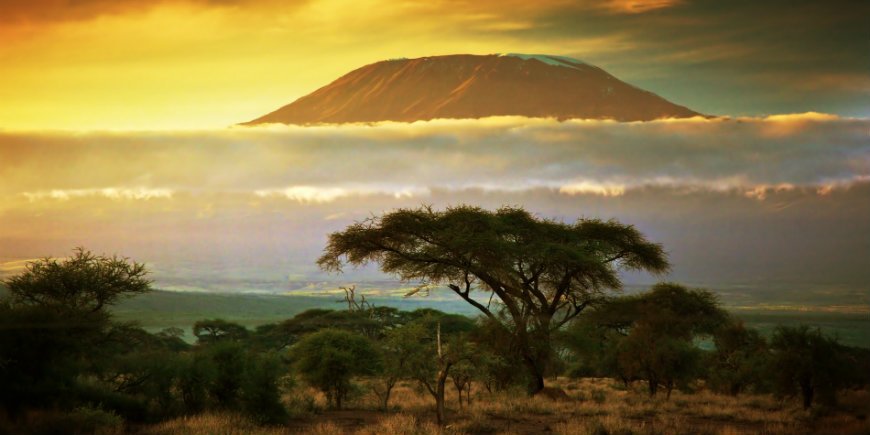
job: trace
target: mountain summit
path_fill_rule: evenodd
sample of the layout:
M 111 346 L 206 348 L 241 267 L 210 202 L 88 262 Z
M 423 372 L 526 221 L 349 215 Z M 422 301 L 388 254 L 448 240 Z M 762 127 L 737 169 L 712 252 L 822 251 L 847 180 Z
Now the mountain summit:
M 674 104 L 654 94 L 623 82 L 601 69 L 572 58 L 546 55 L 498 54 L 494 55 L 453 55 L 380 61 L 357 69 L 339 78 L 330 84 L 275 111 L 243 124 L 252 125 L 265 123 L 308 124 L 391 121 L 409 122 L 442 118 L 476 118 L 507 115 L 556 118 L 611 119 L 621 121 L 641 121 L 675 117 L 682 118 L 701 115 L 685 107 Z

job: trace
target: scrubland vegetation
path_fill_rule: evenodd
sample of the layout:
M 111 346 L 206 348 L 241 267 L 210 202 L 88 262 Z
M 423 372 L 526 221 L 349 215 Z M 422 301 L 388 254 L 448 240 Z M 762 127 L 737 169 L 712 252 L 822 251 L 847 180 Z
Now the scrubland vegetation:
M 618 269 L 665 270 L 668 266 L 661 247 L 647 241 L 631 227 L 612 222 L 581 221 L 573 225 L 535 219 L 519 208 L 490 212 L 463 206 L 440 213 L 430 209 L 404 210 L 355 225 L 331 236 L 320 265 L 338 271 L 343 265 L 376 262 L 386 271 L 426 285 L 445 285 L 482 313 L 474 318 L 427 309 L 408 311 L 371 305 L 351 287 L 345 289 L 345 304 L 336 310 L 310 309 L 286 320 L 250 328 L 222 319 L 202 319 L 193 326 L 196 343 L 182 341 L 180 330 L 172 328 L 153 333 L 113 318 L 107 308 L 122 299 L 149 291 L 146 267 L 125 258 L 96 256 L 80 248 L 69 260 L 45 259 L 31 263 L 26 271 L 5 281 L 9 294 L 0 303 L 0 434 L 190 434 L 381 433 L 734 434 L 868 433 L 870 350 L 843 346 L 835 339 L 807 326 L 777 328 L 769 340 L 723 311 L 713 293 L 672 283 L 659 283 L 640 295 L 618 296 Z M 471 291 L 492 295 L 494 300 L 479 302 Z

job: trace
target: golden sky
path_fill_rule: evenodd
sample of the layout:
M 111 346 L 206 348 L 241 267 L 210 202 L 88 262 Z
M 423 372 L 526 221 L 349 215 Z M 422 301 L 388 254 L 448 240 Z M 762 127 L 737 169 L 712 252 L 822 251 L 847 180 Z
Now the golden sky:
M 470 203 L 490 208 L 517 203 L 540 215 L 568 221 L 581 217 L 618 218 L 667 246 L 676 270 L 667 278 L 700 285 L 762 283 L 838 285 L 867 298 L 867 236 L 870 232 L 870 73 L 869 2 L 848 0 L 691 1 L 687 0 L 0 0 L 0 275 L 20 270 L 23 258 L 66 255 L 75 245 L 149 262 L 162 288 L 240 289 L 252 282 L 267 282 L 271 290 L 284 288 L 288 279 L 326 280 L 314 263 L 328 235 L 353 221 L 397 207 Z M 514 117 L 380 125 L 227 127 L 269 113 L 359 67 L 385 59 L 463 53 L 486 54 L 509 52 L 570 56 L 598 66 L 621 79 L 697 111 L 722 117 L 628 123 L 584 120 L 560 121 Z
M 416 57 L 441 54 L 519 52 L 567 55 L 591 62 L 626 80 L 704 113 L 743 115 L 816 111 L 846 115 L 866 115 L 870 80 L 867 76 L 866 35 L 861 24 L 867 3 L 843 1 L 768 6 L 736 1 L 727 10 L 710 3 L 672 0 L 539 1 L 401 0 L 189 0 L 185 1 L 5 0 L 0 5 L 0 128 L 8 130 L 135 130 L 220 128 L 263 115 L 365 64 L 395 57 Z
M 509 48 L 540 51 L 541 45 L 507 43 L 490 38 L 469 38 L 464 30 L 482 26 L 524 26 L 522 22 L 505 22 L 483 13 L 449 14 L 436 5 L 416 4 L 379 0 L 319 0 L 307 2 L 163 2 L 145 7 L 132 2 L 126 8 L 107 2 L 80 11 L 68 10 L 59 16 L 36 16 L 20 22 L 4 23 L 0 53 L 3 78 L 0 89 L 4 102 L 0 107 L 0 126 L 15 129 L 181 129 L 223 127 L 257 117 L 318 88 L 350 70 L 385 58 L 466 52 L 487 53 Z

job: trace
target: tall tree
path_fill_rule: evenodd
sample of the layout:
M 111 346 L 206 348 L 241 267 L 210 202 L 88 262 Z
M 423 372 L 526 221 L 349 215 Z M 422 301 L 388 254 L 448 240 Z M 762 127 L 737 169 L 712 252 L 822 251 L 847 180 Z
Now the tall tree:
M 607 291 L 622 287 L 617 271 L 624 269 L 662 272 L 669 268 L 662 247 L 645 239 L 634 227 L 613 221 L 582 219 L 573 224 L 537 218 L 521 208 L 505 207 L 493 212 L 470 206 L 459 206 L 437 211 L 429 207 L 399 210 L 353 224 L 343 231 L 331 234 L 325 250 L 317 263 L 327 271 L 339 271 L 345 262 L 356 265 L 377 262 L 383 271 L 398 275 L 401 279 L 435 285 L 445 285 L 467 302 L 510 332 L 529 374 L 529 392 L 533 394 L 543 389 L 545 372 L 551 352 L 550 335 L 604 296 Z M 498 298 L 498 305 L 477 300 L 472 291 L 482 291 Z M 509 314 L 503 317 L 497 315 L 499 306 Z

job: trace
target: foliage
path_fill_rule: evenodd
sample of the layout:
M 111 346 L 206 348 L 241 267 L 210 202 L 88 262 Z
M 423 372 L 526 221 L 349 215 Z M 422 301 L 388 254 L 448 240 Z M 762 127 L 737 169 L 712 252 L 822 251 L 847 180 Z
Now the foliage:
M 29 428 L 29 433 L 41 435 L 119 435 L 124 433 L 124 423 L 123 418 L 113 412 L 96 407 L 82 406 L 66 412 L 49 414 L 45 415 Z
M 219 408 L 231 409 L 237 406 L 241 388 L 243 383 L 246 360 L 245 350 L 241 343 L 227 341 L 222 341 L 213 344 L 203 350 L 213 368 L 213 377 L 207 385 L 208 394 L 212 397 Z
M 100 313 L 74 311 L 41 306 L 14 306 L 7 302 L 0 302 L 0 381 L 0 406 L 13 413 L 27 406 L 49 406 L 58 405 L 69 399 L 77 376 L 85 371 L 85 364 L 82 360 L 95 345 L 103 334 L 106 322 L 105 316 Z
M 782 396 L 800 394 L 804 408 L 809 408 L 816 397 L 826 404 L 834 404 L 836 400 L 836 393 L 848 380 L 844 371 L 848 364 L 845 355 L 845 350 L 836 339 L 823 335 L 819 329 L 804 325 L 796 327 L 780 327 L 776 329 L 771 340 L 772 357 L 770 372 L 773 376 L 775 391 Z
M 193 333 L 197 338 L 199 344 L 208 344 L 226 340 L 237 341 L 246 339 L 250 332 L 243 326 L 236 323 L 230 322 L 221 319 L 199 320 L 193 325 Z
M 613 221 L 583 220 L 570 224 L 536 218 L 521 208 L 502 208 L 494 212 L 468 206 L 458 206 L 439 212 L 427 207 L 414 210 L 402 209 L 352 225 L 342 232 L 331 234 L 326 248 L 318 263 L 325 270 L 340 271 L 344 261 L 353 264 L 378 263 L 384 272 L 395 274 L 404 280 L 420 280 L 432 284 L 443 284 L 494 321 L 502 320 L 488 307 L 474 298 L 472 289 L 493 293 L 509 315 L 503 326 L 515 337 L 515 343 L 530 374 L 529 391 L 533 393 L 543 388 L 543 376 L 550 353 L 550 334 L 600 299 L 607 290 L 619 288 L 618 268 L 663 272 L 668 266 L 661 246 L 647 241 L 634 227 Z
M 3 282 L 10 292 L 13 303 L 40 306 L 48 306 L 71 310 L 98 312 L 106 306 L 116 303 L 120 297 L 136 295 L 150 291 L 151 281 L 146 278 L 148 272 L 144 264 L 133 262 L 126 258 L 98 256 L 82 248 L 77 248 L 72 257 L 62 260 L 47 258 L 28 263 L 24 272 Z
M 190 414 L 197 413 L 203 411 L 208 404 L 208 392 L 210 384 L 215 375 L 215 368 L 210 359 L 202 352 L 184 354 L 180 360 L 178 376 L 178 391 L 181 397 L 184 410 Z
M 278 356 L 273 354 L 264 354 L 262 355 L 250 355 L 246 364 L 240 397 L 243 411 L 257 421 L 263 423 L 281 423 L 289 416 L 281 401 L 281 381 L 287 372 L 287 368 Z
M 98 256 L 79 248 L 70 259 L 62 260 L 48 258 L 28 263 L 24 272 L 2 282 L 8 290 L 8 297 L 0 303 L 0 406 L 13 413 L 27 406 L 72 406 L 78 377 L 99 369 L 110 354 L 111 345 L 116 331 L 105 308 L 124 296 L 139 294 L 149 290 L 150 282 L 145 278 L 147 271 L 142 265 L 123 258 Z
M 714 334 L 714 342 L 715 348 L 709 358 L 709 372 L 708 377 L 711 387 L 718 391 L 736 395 L 751 387 L 760 392 L 765 389 L 766 370 L 769 359 L 769 352 L 767 342 L 756 330 L 746 328 L 743 323 L 732 319 L 720 327 Z
M 699 289 L 691 290 L 676 284 L 664 283 L 655 285 L 648 293 L 613 299 L 599 308 L 586 320 L 611 332 L 598 335 L 599 339 L 610 341 L 599 346 L 598 363 L 612 364 L 611 371 L 626 382 L 637 379 L 647 381 L 650 395 L 655 395 L 660 386 L 665 388 L 669 397 L 674 386 L 685 383 L 697 376 L 701 354 L 694 341 L 698 336 L 712 334 L 727 318 L 725 312 L 718 307 L 718 302 L 712 293 Z
M 340 409 L 351 388 L 351 381 L 354 376 L 372 375 L 380 371 L 382 364 L 380 357 L 371 341 L 362 335 L 335 329 L 326 329 L 306 336 L 290 350 L 298 372 L 305 381 L 324 392 L 330 404 Z

